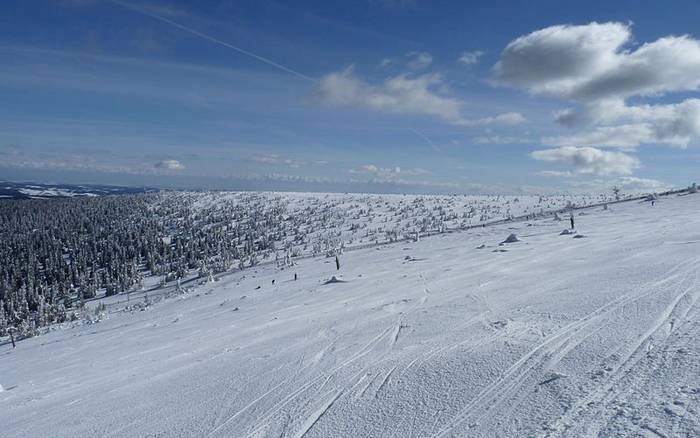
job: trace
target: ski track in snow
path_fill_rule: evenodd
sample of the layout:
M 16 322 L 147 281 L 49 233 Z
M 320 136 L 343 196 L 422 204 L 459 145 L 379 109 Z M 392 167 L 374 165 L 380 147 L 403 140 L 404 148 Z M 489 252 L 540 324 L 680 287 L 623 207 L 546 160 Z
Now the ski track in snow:
M 700 195 L 662 198 L 654 208 L 638 201 L 614 205 L 608 210 L 592 208 L 576 221 L 585 240 L 559 234 L 566 224 L 547 218 L 359 250 L 342 255 L 342 282 L 321 286 L 337 270 L 323 257 L 302 259 L 290 270 L 261 265 L 137 312 L 114 311 L 102 323 L 57 331 L 19 342 L 16 349 L 0 345 L 0 419 L 3 437 L 174 436 L 233 437 L 469 437 L 516 436 L 568 437 L 589 436 L 700 436 L 700 261 L 695 244 L 700 226 Z M 497 246 L 512 232 L 522 241 Z M 298 272 L 298 281 L 284 281 Z

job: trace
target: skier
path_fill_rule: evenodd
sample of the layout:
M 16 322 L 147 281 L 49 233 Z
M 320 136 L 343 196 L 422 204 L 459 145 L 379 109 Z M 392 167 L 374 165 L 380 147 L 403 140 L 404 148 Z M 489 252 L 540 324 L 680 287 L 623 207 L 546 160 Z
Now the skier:
M 573 231 L 574 227 L 574 218 L 573 211 L 570 215 L 570 220 L 571 228 Z
M 338 271 L 340 268 L 340 263 L 337 255 L 335 258 L 336 267 Z
M 295 273 L 294 276 L 294 281 L 297 281 L 297 273 Z

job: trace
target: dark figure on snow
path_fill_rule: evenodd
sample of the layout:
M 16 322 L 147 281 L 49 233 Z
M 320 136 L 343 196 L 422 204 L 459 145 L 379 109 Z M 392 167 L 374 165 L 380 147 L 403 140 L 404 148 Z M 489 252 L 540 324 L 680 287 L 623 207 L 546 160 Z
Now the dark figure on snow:
M 275 279 L 272 279 L 272 285 L 276 284 L 275 283 Z
M 297 273 L 295 273 L 294 276 L 294 281 L 297 281 Z
M 574 228 L 574 218 L 573 213 L 571 213 L 570 218 L 571 229 L 573 230 Z
M 652 200 L 651 202 L 651 206 L 654 206 L 655 202 L 655 200 Z
M 337 255 L 335 258 L 336 267 L 338 271 L 340 268 L 340 263 Z

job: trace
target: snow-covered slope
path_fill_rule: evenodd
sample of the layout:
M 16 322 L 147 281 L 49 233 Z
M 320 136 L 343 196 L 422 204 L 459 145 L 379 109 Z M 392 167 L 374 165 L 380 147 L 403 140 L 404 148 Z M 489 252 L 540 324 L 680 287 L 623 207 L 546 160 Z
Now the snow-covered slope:
M 700 195 L 662 197 L 654 206 L 638 201 L 584 211 L 575 217 L 578 235 L 560 234 L 569 223 L 550 218 L 467 231 L 350 252 L 341 255 L 339 273 L 332 258 L 308 258 L 283 271 L 269 265 L 235 273 L 139 311 L 123 311 L 120 303 L 108 306 L 109 317 L 100 323 L 55 331 L 0 350 L 0 435 L 8 437 L 144 437 L 148 436 L 245 437 L 602 436 L 700 436 L 700 282 Z M 498 246 L 513 232 L 519 241 Z M 339 281 L 324 283 L 335 275 Z

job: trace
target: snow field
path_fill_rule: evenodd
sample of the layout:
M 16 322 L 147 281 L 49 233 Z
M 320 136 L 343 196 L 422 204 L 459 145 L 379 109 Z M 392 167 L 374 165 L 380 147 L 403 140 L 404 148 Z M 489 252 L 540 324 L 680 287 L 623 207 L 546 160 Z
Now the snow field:
M 342 253 L 339 273 L 333 258 L 311 257 L 283 270 L 271 265 L 250 268 L 197 287 L 194 291 L 132 313 L 113 305 L 106 320 L 21 341 L 16 349 L 0 346 L 0 421 L 3 437 L 159 436 L 238 437 L 619 436 L 700 436 L 700 315 L 698 278 L 700 265 L 700 196 L 661 197 L 654 206 L 638 201 L 588 210 L 576 219 L 576 231 L 586 238 L 560 234 L 569 222 L 543 218 Z M 512 233 L 520 240 L 501 244 Z M 342 281 L 323 284 L 333 276 Z

